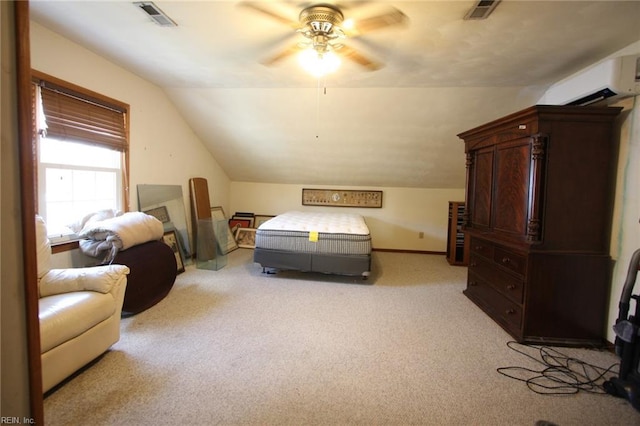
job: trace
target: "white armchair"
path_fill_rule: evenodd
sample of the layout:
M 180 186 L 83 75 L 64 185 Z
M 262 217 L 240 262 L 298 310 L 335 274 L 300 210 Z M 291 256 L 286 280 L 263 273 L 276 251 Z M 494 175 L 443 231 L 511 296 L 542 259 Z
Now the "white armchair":
M 38 270 L 39 311 L 43 389 L 46 392 L 110 348 L 120 337 L 120 320 L 129 268 L 122 265 L 112 265 L 83 268 L 61 269 L 50 269 L 51 261 L 51 251 L 44 222 L 39 215 L 36 219 L 36 231 Z

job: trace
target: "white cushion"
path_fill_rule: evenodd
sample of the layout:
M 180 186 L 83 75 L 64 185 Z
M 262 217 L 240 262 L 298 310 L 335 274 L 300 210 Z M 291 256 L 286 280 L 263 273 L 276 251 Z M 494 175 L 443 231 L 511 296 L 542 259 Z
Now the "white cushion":
M 116 305 L 114 298 L 110 293 L 105 294 L 91 291 L 83 291 L 50 296 L 39 299 L 39 314 L 41 345 L 41 354 L 71 339 L 80 335 L 97 324 L 105 320 L 115 313 Z
M 51 268 L 51 250 L 50 241 L 47 237 L 47 232 L 46 225 L 42 217 L 36 214 L 36 231 L 35 235 L 36 239 L 38 278 L 42 278 Z
M 81 268 L 57 269 L 52 269 L 40 279 L 39 286 L 40 297 L 72 292 L 88 290 L 103 293 L 111 291 L 112 287 L 117 284 L 119 280 L 124 280 L 129 272 L 129 268 L 124 265 L 113 264 L 101 266 Z

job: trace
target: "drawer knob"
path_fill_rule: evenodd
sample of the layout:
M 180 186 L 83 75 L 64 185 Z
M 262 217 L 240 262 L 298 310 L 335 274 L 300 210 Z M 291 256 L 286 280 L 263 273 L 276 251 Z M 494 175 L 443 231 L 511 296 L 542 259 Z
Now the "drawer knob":
M 477 286 L 477 282 L 473 281 L 469 281 L 468 285 L 474 287 L 472 286 Z
M 516 289 L 516 285 L 512 284 L 509 285 L 508 284 L 506 288 L 509 290 L 514 290 Z
M 514 315 L 516 313 L 514 309 L 508 309 L 507 311 L 506 309 L 506 314 L 509 315 Z
M 470 267 L 474 267 L 478 265 L 477 264 L 475 261 L 471 261 L 473 262 L 470 262 Z
M 511 259 L 507 257 L 503 257 L 502 259 L 502 263 L 507 264 L 511 262 Z
M 476 245 L 474 248 L 476 249 L 474 250 L 482 250 L 484 247 L 480 245 Z

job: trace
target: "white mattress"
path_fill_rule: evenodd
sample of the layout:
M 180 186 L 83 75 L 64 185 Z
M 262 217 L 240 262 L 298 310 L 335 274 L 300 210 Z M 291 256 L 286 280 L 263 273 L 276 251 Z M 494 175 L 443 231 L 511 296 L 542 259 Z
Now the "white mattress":
M 278 230 L 310 232 L 361 235 L 369 235 L 369 230 L 363 217 L 357 214 L 343 213 L 328 213 L 291 211 L 277 216 L 261 224 L 258 229 L 263 230 Z
M 255 243 L 256 249 L 265 249 L 306 253 L 316 253 L 350 255 L 369 255 L 371 251 L 371 239 L 367 225 L 362 216 L 354 214 L 336 213 L 290 212 L 278 216 L 263 223 L 257 230 Z

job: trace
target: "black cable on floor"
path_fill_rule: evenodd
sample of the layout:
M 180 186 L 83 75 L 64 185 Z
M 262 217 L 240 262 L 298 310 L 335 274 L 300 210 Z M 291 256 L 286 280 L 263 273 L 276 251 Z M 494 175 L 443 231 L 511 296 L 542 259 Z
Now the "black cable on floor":
M 526 383 L 530 390 L 539 394 L 550 395 L 556 395 L 575 394 L 581 391 L 590 393 L 605 394 L 603 384 L 610 374 L 615 374 L 614 368 L 620 365 L 616 362 L 607 368 L 596 366 L 566 355 L 554 348 L 543 346 L 528 345 L 510 341 L 506 344 L 510 349 L 521 354 L 542 365 L 543 368 L 538 370 L 524 367 L 511 366 L 498 368 L 497 372 L 507 377 Z M 537 357 L 526 352 L 524 348 L 537 351 Z

